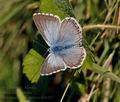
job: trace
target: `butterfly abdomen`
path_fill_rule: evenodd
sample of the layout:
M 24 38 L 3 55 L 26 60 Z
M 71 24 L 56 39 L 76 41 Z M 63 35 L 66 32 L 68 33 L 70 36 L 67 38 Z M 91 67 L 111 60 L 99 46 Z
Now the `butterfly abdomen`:
M 70 48 L 74 47 L 76 45 L 70 44 L 72 45 L 68 45 L 58 46 L 53 47 L 49 50 L 55 53 L 57 53 Z

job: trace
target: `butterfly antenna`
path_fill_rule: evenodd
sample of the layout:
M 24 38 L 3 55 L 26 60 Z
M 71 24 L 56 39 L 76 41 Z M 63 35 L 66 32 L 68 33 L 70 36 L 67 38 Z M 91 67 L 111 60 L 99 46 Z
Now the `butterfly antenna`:
M 49 51 L 49 49 L 44 53 L 43 57 L 46 57 L 48 55 Z
M 47 50 L 44 54 L 43 57 L 46 57 L 49 51 L 49 49 L 43 45 L 38 42 L 39 41 L 34 40 L 32 41 L 38 44 L 42 47 L 46 49 Z

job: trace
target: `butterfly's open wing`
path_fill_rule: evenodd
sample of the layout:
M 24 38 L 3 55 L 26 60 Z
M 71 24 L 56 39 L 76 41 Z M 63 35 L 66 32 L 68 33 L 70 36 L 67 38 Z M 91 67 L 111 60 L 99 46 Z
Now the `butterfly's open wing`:
M 66 66 L 62 58 L 58 56 L 53 55 L 55 54 L 50 53 L 45 60 L 42 66 L 41 73 L 41 75 L 50 75 L 57 72 L 62 71 L 66 69 Z
M 65 44 L 68 45 L 72 44 L 73 45 L 78 44 L 82 45 L 82 31 L 81 27 L 74 18 L 70 17 L 65 18 L 63 21 L 62 21 L 60 29 L 58 43 L 59 41 L 61 45 Z
M 49 46 L 52 45 L 53 45 L 53 44 L 56 40 L 58 38 L 60 27 L 60 20 L 58 16 L 55 16 L 51 14 L 37 13 L 36 12 L 33 16 L 33 21 L 34 19 L 35 25 L 36 25 L 38 30 L 42 35 L 42 36 L 46 42 Z
M 64 50 L 61 52 L 60 53 L 61 58 L 63 59 L 65 63 L 68 68 L 72 68 L 73 69 L 78 68 L 82 65 L 84 61 L 86 56 L 86 52 L 84 48 L 84 47 L 75 46 L 75 47 L 68 49 Z

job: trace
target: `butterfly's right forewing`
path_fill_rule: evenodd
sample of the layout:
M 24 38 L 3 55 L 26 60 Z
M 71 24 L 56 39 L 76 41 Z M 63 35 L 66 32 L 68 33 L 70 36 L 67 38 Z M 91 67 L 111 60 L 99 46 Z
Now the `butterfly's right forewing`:
M 82 45 L 82 28 L 81 27 L 75 19 L 71 17 L 68 17 L 64 19 L 61 24 L 59 36 L 60 36 L 59 39 L 59 40 L 61 43 L 62 46 L 63 44 L 66 45 L 71 45 L 69 44 L 73 45 L 77 44 L 78 46 L 79 44 Z

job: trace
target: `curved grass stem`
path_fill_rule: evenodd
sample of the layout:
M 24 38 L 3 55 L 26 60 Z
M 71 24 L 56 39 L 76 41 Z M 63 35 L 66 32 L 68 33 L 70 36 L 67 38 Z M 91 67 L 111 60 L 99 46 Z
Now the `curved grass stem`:
M 62 96 L 60 102 L 63 102 L 63 100 L 68 89 L 70 85 L 70 83 L 68 83 Z
M 110 29 L 120 29 L 120 26 L 115 25 L 111 25 L 99 24 L 95 24 L 97 25 L 92 25 L 84 26 L 83 29 L 84 30 L 96 29 L 97 28 L 101 29 L 105 28 Z
M 71 78 L 68 83 L 62 96 L 60 100 L 60 102 L 63 102 L 64 96 L 65 98 L 66 93 L 72 82 Z M 72 75 L 74 76 L 77 75 L 77 71 L 73 71 Z M 80 69 L 79 72 L 80 73 L 82 69 Z

